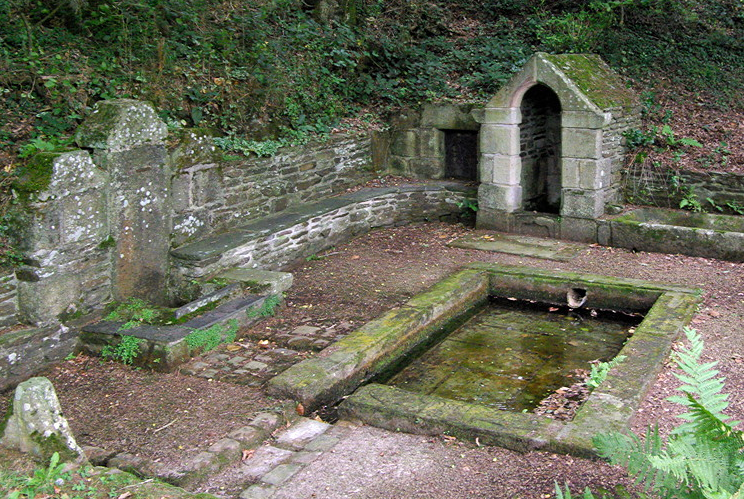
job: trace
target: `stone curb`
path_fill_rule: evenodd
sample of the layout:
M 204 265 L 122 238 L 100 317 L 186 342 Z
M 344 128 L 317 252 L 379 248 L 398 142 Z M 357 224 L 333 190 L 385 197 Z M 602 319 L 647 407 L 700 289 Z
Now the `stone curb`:
M 183 462 L 181 467 L 175 470 L 166 467 L 156 462 L 127 453 L 119 453 L 109 458 L 105 464 L 144 477 L 154 477 L 178 486 L 193 486 L 209 475 L 219 472 L 223 467 L 240 460 L 244 451 L 258 448 L 283 422 L 281 414 L 270 412 L 264 412 L 256 415 L 248 425 L 233 430 L 225 437 L 212 444 L 206 451 L 202 451 Z

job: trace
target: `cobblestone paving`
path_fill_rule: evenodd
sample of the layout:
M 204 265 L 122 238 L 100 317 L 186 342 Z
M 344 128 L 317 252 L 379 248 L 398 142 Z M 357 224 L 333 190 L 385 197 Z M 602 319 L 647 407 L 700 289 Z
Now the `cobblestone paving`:
M 307 357 L 310 353 L 321 350 L 350 330 L 351 324 L 341 324 L 341 327 L 320 327 L 309 325 L 296 326 L 287 332 L 268 331 L 263 339 L 247 338 L 228 345 L 222 345 L 213 351 L 197 358 L 181 366 L 180 371 L 184 374 L 197 376 L 251 386 L 260 386 L 272 377 Z

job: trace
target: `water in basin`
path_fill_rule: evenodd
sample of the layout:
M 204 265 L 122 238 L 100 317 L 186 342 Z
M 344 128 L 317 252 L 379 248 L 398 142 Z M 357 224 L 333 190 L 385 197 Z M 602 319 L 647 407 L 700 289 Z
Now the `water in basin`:
M 619 352 L 633 327 L 640 322 L 641 317 L 629 317 L 621 314 L 601 313 L 595 318 L 588 310 L 573 311 L 541 304 L 522 303 L 516 304 L 507 300 L 494 300 L 481 311 L 435 346 L 416 358 L 389 380 L 387 384 L 413 392 L 484 405 L 502 410 L 521 411 L 534 409 L 540 401 L 556 389 L 577 382 L 569 376 L 576 369 L 589 369 L 591 360 L 610 360 Z

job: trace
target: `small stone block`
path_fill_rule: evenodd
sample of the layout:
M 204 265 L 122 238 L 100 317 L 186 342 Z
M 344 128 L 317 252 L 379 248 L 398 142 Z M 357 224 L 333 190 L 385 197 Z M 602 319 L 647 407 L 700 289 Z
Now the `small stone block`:
M 223 438 L 208 448 L 209 452 L 216 454 L 229 461 L 233 461 L 239 459 L 241 455 L 241 445 L 238 441 L 231 438 Z
M 262 482 L 277 486 L 282 484 L 303 468 L 302 464 L 283 464 L 278 466 L 262 477 Z
M 323 434 L 316 438 L 310 442 L 305 446 L 305 450 L 312 451 L 326 451 L 330 449 L 334 446 L 339 442 L 338 438 Z
M 266 363 L 255 361 L 251 361 L 243 366 L 246 370 L 253 371 L 259 371 L 264 369 L 268 367 Z
M 277 440 L 277 444 L 281 446 L 297 449 L 301 449 L 311 441 L 324 433 L 329 429 L 331 425 L 310 419 L 305 419 L 300 421 L 278 435 Z
M 253 456 L 242 464 L 242 474 L 254 479 L 258 479 L 278 465 L 290 459 L 295 454 L 292 451 L 271 446 L 263 446 L 256 450 Z
M 316 333 L 322 329 L 319 327 L 310 326 L 306 325 L 303 325 L 296 328 L 292 331 L 292 335 L 297 336 L 310 336 Z
M 187 461 L 184 467 L 186 471 L 200 474 L 203 472 L 207 472 L 214 468 L 216 457 L 213 453 L 208 452 L 201 452 Z M 112 465 L 110 461 L 108 465 Z
M 240 356 L 236 356 L 229 360 L 228 363 L 234 366 L 236 366 L 244 362 L 248 358 Z
M 212 354 L 206 357 L 206 359 L 210 362 L 218 363 L 219 362 L 224 362 L 230 359 L 229 355 L 223 354 Z
M 322 452 L 316 451 L 312 452 L 306 451 L 300 451 L 295 453 L 291 460 L 292 463 L 303 464 L 308 464 L 312 462 L 322 455 Z
M 245 426 L 232 431 L 228 434 L 228 438 L 236 440 L 245 448 L 250 448 L 254 447 L 264 439 L 264 432 L 252 426 Z
M 312 348 L 315 339 L 304 336 L 294 336 L 286 343 L 293 348 L 299 349 L 303 350 Z
M 247 489 L 242 492 L 239 496 L 240 499 L 267 499 L 274 495 L 277 487 L 270 485 L 253 485 Z
M 198 374 L 198 376 L 206 378 L 213 378 L 218 374 L 218 370 L 214 369 L 207 369 Z
M 87 446 L 83 446 L 82 448 L 86 456 L 91 464 L 95 466 L 105 466 L 109 459 L 116 455 L 116 452 L 104 449 L 99 447 Z
M 249 424 L 250 426 L 270 432 L 274 430 L 279 425 L 280 421 L 278 414 L 265 412 L 257 414 Z

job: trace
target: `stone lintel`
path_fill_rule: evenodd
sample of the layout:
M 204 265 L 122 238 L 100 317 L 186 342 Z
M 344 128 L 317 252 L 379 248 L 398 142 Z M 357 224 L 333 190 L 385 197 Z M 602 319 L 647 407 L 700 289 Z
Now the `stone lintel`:
M 463 104 L 459 105 L 449 104 L 426 104 L 423 109 L 421 117 L 421 126 L 441 129 L 458 130 L 478 130 L 479 124 L 474 118 L 471 113 L 473 106 L 472 104 Z

